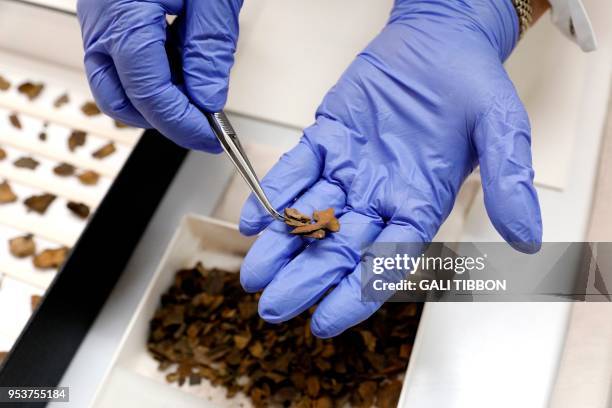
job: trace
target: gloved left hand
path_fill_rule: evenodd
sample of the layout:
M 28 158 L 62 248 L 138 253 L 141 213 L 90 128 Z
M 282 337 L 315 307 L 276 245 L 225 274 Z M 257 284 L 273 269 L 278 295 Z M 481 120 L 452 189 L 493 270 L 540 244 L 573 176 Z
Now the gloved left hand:
M 241 282 L 247 291 L 264 290 L 259 302 L 259 313 L 266 321 L 282 323 L 320 301 L 310 323 L 313 334 L 322 337 L 333 336 L 367 318 L 380 306 L 380 302 L 362 302 L 359 265 L 361 245 L 373 242 L 429 242 L 451 210 L 461 183 L 480 164 L 487 211 L 496 229 L 506 241 L 521 251 L 532 252 L 539 250 L 542 232 L 541 219 L 531 164 L 529 119 L 502 64 L 518 40 L 518 20 L 510 0 L 475 0 L 468 2 L 440 0 L 397 0 L 387 27 L 353 62 L 319 107 L 314 125 L 305 130 L 301 142 L 281 159 L 263 180 L 264 187 L 275 208 L 295 207 L 304 213 L 333 206 L 340 216 L 341 230 L 320 241 L 313 242 L 288 234 L 288 227 L 271 219 L 252 196 L 244 206 L 240 226 L 242 233 L 255 234 L 266 229 L 254 244 L 242 265 Z
M 85 66 L 91 90 L 100 109 L 109 116 L 136 127 L 155 128 L 181 146 L 211 152 L 221 152 L 221 147 L 201 110 L 216 112 L 223 108 L 227 97 L 229 76 L 238 37 L 238 16 L 243 0 L 78 0 L 77 11 L 82 30 L 85 53 Z M 177 15 L 172 31 L 176 31 L 175 46 L 180 49 L 181 76 L 185 86 L 179 86 L 172 82 L 171 65 L 166 52 L 167 28 L 166 15 Z

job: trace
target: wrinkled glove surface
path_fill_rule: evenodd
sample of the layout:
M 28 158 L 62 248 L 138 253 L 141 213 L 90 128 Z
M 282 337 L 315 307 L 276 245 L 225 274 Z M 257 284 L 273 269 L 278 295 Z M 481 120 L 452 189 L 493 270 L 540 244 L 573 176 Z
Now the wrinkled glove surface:
M 91 90 L 98 105 L 103 112 L 120 121 L 136 127 L 155 128 L 181 146 L 215 153 L 222 150 L 206 119 L 198 109 L 214 112 L 222 109 L 227 97 L 229 72 L 233 64 L 238 32 L 238 16 L 243 0 L 78 0 L 77 11 L 82 30 L 85 53 L 85 66 Z M 166 15 L 177 15 L 175 27 L 182 68 L 183 85 L 178 86 L 172 82 L 170 66 L 165 48 L 167 26 Z
M 466 177 L 480 164 L 487 213 L 500 235 L 518 250 L 530 253 L 539 250 L 542 230 L 539 206 L 533 182 L 530 147 L 530 126 L 526 112 L 502 64 L 518 41 L 518 22 L 510 0 L 439 1 L 397 0 L 386 27 L 356 59 L 325 97 L 316 114 L 316 123 L 306 129 L 299 144 L 283 156 L 263 180 L 264 187 L 276 208 L 294 207 L 306 214 L 332 206 L 340 216 L 341 230 L 322 241 L 314 242 L 288 234 L 286 225 L 271 219 L 252 196 L 242 210 L 240 230 L 249 235 L 265 230 L 248 253 L 241 271 L 241 281 L 247 291 L 263 290 L 258 312 L 268 322 L 281 322 L 290 319 L 320 301 L 311 323 L 312 333 L 323 338 L 333 336 L 367 318 L 380 307 L 380 302 L 362 302 L 360 288 L 360 247 L 366 242 L 426 242 L 432 239 L 452 208 L 459 189 Z

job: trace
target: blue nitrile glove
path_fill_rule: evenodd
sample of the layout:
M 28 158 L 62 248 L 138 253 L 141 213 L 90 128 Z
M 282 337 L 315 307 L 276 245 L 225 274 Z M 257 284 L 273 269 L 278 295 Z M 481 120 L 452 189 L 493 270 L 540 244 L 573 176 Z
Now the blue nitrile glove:
M 432 239 L 451 210 L 461 183 L 480 164 L 486 208 L 497 231 L 517 249 L 530 253 L 539 250 L 542 231 L 539 205 L 533 182 L 530 148 L 530 127 L 527 114 L 502 64 L 518 41 L 518 20 L 510 0 L 451 1 L 447 0 L 397 0 L 389 23 L 373 42 L 359 55 L 324 99 L 316 114 L 316 124 L 306 129 L 299 145 L 282 157 L 263 180 L 264 188 L 276 208 L 294 207 L 306 214 L 332 206 L 340 215 L 341 229 L 323 240 L 314 242 L 288 234 L 289 228 L 271 219 L 252 196 L 244 206 L 239 228 L 250 236 L 266 229 L 254 244 L 242 265 L 241 282 L 248 292 L 264 289 L 259 305 L 260 316 L 271 323 L 291 319 L 320 300 L 311 322 L 312 333 L 321 337 L 334 336 L 370 316 L 381 304 L 360 301 L 360 247 L 366 242 L 426 242 Z
M 229 73 L 233 63 L 238 33 L 238 15 L 243 0 L 79 0 L 77 7 L 85 47 L 85 65 L 91 90 L 100 109 L 113 118 L 134 126 L 146 128 L 154 127 L 178 144 L 190 148 L 218 153 L 221 149 L 204 115 L 195 107 L 208 111 L 222 110 L 227 97 Z M 169 63 L 165 48 L 167 22 L 166 15 L 177 15 L 178 47 L 182 50 L 181 61 L 184 87 L 178 87 L 172 83 Z

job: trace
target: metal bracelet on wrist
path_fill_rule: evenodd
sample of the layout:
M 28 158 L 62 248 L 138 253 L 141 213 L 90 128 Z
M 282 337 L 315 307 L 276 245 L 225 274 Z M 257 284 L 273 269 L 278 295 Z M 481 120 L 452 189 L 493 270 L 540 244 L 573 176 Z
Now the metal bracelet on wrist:
M 517 13 L 519 24 L 519 38 L 522 38 L 524 34 L 530 26 L 532 22 L 533 14 L 533 9 L 531 4 L 531 0 L 511 0 L 514 6 Z

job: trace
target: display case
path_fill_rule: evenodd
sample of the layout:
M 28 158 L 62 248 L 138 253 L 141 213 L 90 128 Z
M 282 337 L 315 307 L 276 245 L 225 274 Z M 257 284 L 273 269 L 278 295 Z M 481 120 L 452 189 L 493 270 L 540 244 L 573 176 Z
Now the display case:
M 0 73 L 2 85 L 0 92 L 0 170 L 5 196 L 0 208 L 0 349 L 6 353 L 0 375 L 3 384 L 53 383 L 58 381 L 87 326 L 87 319 L 91 322 L 118 273 L 117 267 L 110 266 L 96 273 L 96 267 L 82 261 L 99 257 L 101 265 L 112 258 L 87 250 L 90 232 L 104 218 L 104 198 L 110 190 L 120 189 L 121 182 L 113 184 L 125 164 L 137 160 L 137 153 L 128 159 L 140 139 L 141 130 L 124 126 L 101 114 L 93 102 L 80 67 L 78 27 L 72 13 L 28 3 L 5 1 L 0 4 Z M 75 288 L 99 287 L 99 293 L 86 294 Z M 63 326 L 52 323 L 69 320 L 74 315 L 74 325 Z M 90 296 L 98 299 L 98 304 L 79 301 Z M 48 353 L 48 346 L 55 350 L 54 356 Z

